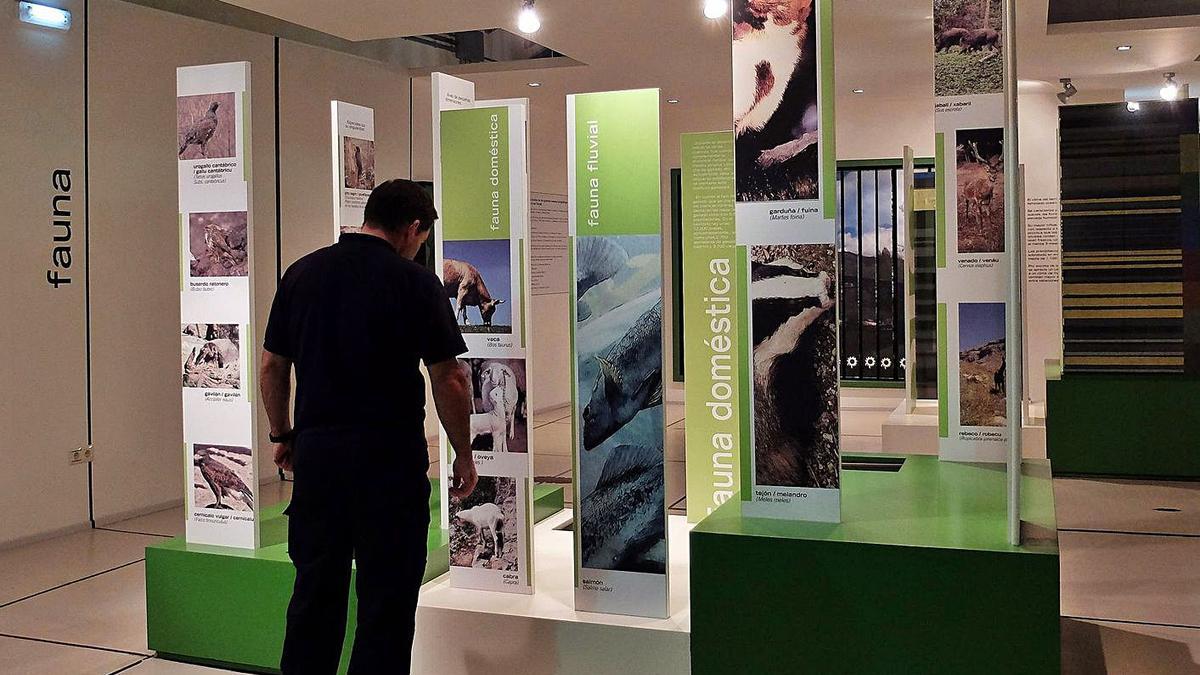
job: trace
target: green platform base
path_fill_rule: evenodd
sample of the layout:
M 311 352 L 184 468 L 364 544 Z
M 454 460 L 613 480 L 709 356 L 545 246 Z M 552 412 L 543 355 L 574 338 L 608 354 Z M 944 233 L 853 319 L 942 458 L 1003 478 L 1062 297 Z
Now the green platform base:
M 900 472 L 843 471 L 841 524 L 827 524 L 742 518 L 739 503 L 729 502 L 697 525 L 690 534 L 691 568 L 692 672 L 701 675 L 735 673 L 1042 673 L 1059 673 L 1059 566 L 1051 479 L 1046 461 L 1027 463 L 1022 490 L 1022 517 L 1044 540 L 1018 548 L 1006 544 L 1006 481 L 1003 467 L 947 463 L 928 456 L 911 456 Z
M 285 626 L 285 613 L 294 581 L 294 569 L 287 555 L 287 519 L 283 513 L 286 503 L 262 509 L 260 528 L 260 548 L 254 551 L 186 544 L 181 536 L 146 548 L 146 582 L 148 647 L 167 659 L 267 673 L 277 673 Z M 424 578 L 427 582 L 449 571 L 449 532 L 438 527 L 436 516 L 427 541 L 428 561 Z M 534 485 L 534 511 L 536 522 L 562 510 L 564 502 L 562 486 Z M 348 625 L 341 672 L 345 670 L 355 627 L 356 599 L 352 578 Z M 439 488 L 435 479 L 430 502 L 431 514 L 440 512 Z
M 1047 451 L 1056 475 L 1102 475 L 1149 478 L 1200 479 L 1200 380 L 1176 376 L 1067 374 L 1060 380 L 1047 382 Z

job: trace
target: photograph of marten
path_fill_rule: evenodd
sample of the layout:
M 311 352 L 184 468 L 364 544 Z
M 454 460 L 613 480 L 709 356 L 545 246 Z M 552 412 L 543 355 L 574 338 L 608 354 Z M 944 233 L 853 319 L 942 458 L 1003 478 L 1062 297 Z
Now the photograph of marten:
M 524 359 L 474 358 L 459 358 L 460 364 L 471 385 L 472 403 L 470 426 L 472 450 L 482 452 L 507 452 L 528 453 L 528 413 L 526 393 L 526 372 Z
M 240 389 L 240 330 L 237 324 L 194 323 L 182 325 L 182 383 L 185 388 Z
M 247 226 L 247 211 L 232 212 L 205 212 L 188 214 L 189 271 L 191 277 L 248 277 Z
M 343 183 L 346 188 L 368 191 L 373 190 L 375 186 L 375 141 L 343 136 Z
M 229 158 L 236 157 L 236 114 L 235 93 L 230 92 L 177 97 L 177 132 L 179 160 L 191 160 Z
M 1005 249 L 1005 234 L 1003 130 L 999 128 L 959 130 L 956 136 L 957 217 L 958 253 L 1002 253 Z
M 511 244 L 509 239 L 447 241 L 443 243 L 442 278 L 446 294 L 454 308 L 461 333 L 511 334 L 513 330 L 512 307 L 513 286 L 512 281 Z
M 819 71 L 817 61 L 816 2 L 812 0 L 733 0 L 733 81 L 737 202 L 752 202 L 819 199 L 819 160 L 820 116 L 818 104 Z
M 504 571 L 519 571 L 518 551 L 521 527 L 518 518 L 518 509 L 522 508 L 516 478 L 481 476 L 472 494 L 464 499 L 451 498 L 449 506 L 450 532 L 450 566 L 476 568 Z
M 839 488 L 839 382 L 837 340 L 835 251 L 833 245 L 825 244 L 751 246 L 751 294 L 752 312 L 755 473 L 757 485 L 808 488 Z
M 1005 304 L 998 302 L 960 303 L 959 310 L 960 375 L 959 379 L 960 423 L 962 427 L 1003 427 L 1007 424 L 1006 393 L 1006 361 Z
M 1002 33 L 1002 0 L 934 0 L 935 96 L 955 96 L 1000 93 L 1003 89 L 1003 60 L 1001 55 Z
M 246 512 L 254 510 L 253 481 L 252 453 L 249 447 L 211 444 L 194 444 L 192 448 L 193 454 L 193 508 L 223 509 Z

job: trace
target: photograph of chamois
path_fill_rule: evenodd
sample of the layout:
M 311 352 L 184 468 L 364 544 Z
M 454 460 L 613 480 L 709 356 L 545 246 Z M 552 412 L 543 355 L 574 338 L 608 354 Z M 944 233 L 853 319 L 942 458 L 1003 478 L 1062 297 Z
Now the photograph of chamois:
M 526 372 L 524 359 L 460 358 L 460 366 L 468 376 L 472 392 L 472 412 L 470 422 L 472 450 L 482 452 L 507 452 L 528 453 L 528 411 L 526 399 Z
M 1002 253 L 1005 249 L 1004 169 L 1003 160 L 1003 130 L 998 128 L 957 130 L 956 141 L 957 210 L 958 253 Z
M 964 427 L 1004 427 L 1007 423 L 1006 392 L 1006 359 L 1005 304 L 1001 302 L 959 303 L 959 347 L 960 351 L 959 378 L 960 424 Z
M 236 125 L 237 113 L 234 92 L 177 97 L 177 120 L 178 160 L 191 160 L 231 158 L 236 156 Z
M 464 499 L 451 498 L 449 506 L 450 530 L 450 565 L 456 567 L 466 567 L 515 572 L 519 570 L 518 549 L 523 543 L 519 541 L 522 527 L 518 519 L 518 510 L 524 509 L 522 492 L 518 489 L 518 479 L 506 477 L 480 476 L 479 481 L 471 495 Z
M 191 277 L 248 277 L 247 226 L 247 211 L 231 212 L 205 212 L 188 214 L 189 271 Z
M 194 323 L 182 325 L 182 383 L 185 388 L 241 389 L 240 327 L 236 324 Z
M 658 234 L 576 238 L 577 322 L 575 332 L 577 363 L 577 399 L 582 412 L 576 421 L 579 431 L 579 527 L 583 568 L 636 572 L 664 573 L 666 563 L 663 446 L 661 244 Z
M 752 318 L 755 469 L 757 485 L 805 488 L 838 488 L 840 483 L 838 346 L 837 341 L 835 246 L 828 244 L 759 245 L 751 247 L 751 297 Z
M 373 190 L 376 184 L 375 171 L 375 141 L 343 136 L 343 183 L 346 188 L 368 191 Z
M 510 244 L 508 239 L 476 240 L 447 241 L 443 242 L 443 258 L 442 275 L 445 291 L 455 310 L 461 333 L 512 334 L 512 296 L 513 292 Z
M 197 443 L 192 445 L 193 463 L 192 477 L 193 483 L 193 508 L 222 509 L 245 512 L 254 510 L 253 479 L 252 455 L 250 447 Z
M 733 83 L 737 202 L 748 202 L 818 199 L 819 194 L 819 160 L 820 116 L 818 104 L 818 81 L 816 18 L 816 0 L 733 0 Z
M 1003 60 L 1001 52 L 1002 30 L 1002 0 L 934 0 L 935 96 L 956 96 L 1000 93 L 1003 89 Z

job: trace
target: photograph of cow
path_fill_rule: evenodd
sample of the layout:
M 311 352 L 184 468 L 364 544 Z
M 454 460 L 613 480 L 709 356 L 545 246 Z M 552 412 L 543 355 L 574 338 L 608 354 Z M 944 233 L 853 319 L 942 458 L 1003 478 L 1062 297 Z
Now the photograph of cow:
M 483 333 L 512 334 L 512 299 L 514 293 L 511 264 L 511 245 L 508 239 L 445 241 L 443 245 L 442 278 L 446 294 L 455 310 L 462 333 Z
M 1003 89 L 1003 61 L 1000 50 L 1002 45 L 1002 0 L 934 0 L 935 96 L 956 96 L 1000 93 Z
M 957 130 L 956 136 L 957 224 L 958 253 L 1002 253 L 1005 249 L 1004 171 L 1003 158 L 1003 130 L 999 128 Z

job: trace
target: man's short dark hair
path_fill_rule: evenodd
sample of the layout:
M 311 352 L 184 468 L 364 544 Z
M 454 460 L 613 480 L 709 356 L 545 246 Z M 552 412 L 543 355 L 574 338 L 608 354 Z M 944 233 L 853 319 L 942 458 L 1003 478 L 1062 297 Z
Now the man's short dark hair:
M 388 232 L 395 232 L 415 221 L 419 221 L 418 231 L 427 231 L 432 227 L 438 215 L 431 198 L 422 187 L 413 181 L 402 179 L 391 179 L 374 188 L 367 201 L 364 213 L 364 221 Z

